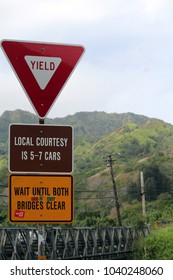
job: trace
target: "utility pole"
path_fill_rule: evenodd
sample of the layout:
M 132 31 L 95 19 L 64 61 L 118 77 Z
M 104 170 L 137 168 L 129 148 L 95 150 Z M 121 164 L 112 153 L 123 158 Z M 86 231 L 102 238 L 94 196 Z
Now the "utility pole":
M 144 218 L 145 222 L 146 220 L 146 210 L 145 197 L 144 182 L 144 180 L 143 171 L 140 171 L 140 176 L 141 186 L 141 190 L 142 204 L 142 214 Z
M 110 172 L 112 181 L 114 194 L 115 204 L 116 209 L 117 213 L 117 217 L 119 226 L 122 226 L 120 211 L 120 206 L 118 198 L 118 195 L 117 191 L 116 184 L 114 177 L 113 164 L 114 160 L 112 159 L 112 155 L 108 154 L 107 157 L 106 161 L 108 165 L 109 169 L 110 167 Z

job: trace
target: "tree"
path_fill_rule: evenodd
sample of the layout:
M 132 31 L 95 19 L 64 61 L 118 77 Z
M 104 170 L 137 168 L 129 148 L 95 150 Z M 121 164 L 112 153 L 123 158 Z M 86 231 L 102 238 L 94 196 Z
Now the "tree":
M 158 164 L 154 164 L 150 166 L 145 168 L 144 171 L 145 190 L 146 200 L 150 201 L 155 200 L 157 199 L 158 195 L 160 195 L 162 193 L 169 192 L 171 189 L 171 183 L 168 177 L 164 176 L 166 175 L 162 173 L 157 165 Z
M 130 204 L 133 200 L 138 200 L 139 202 L 140 198 L 140 185 L 136 182 L 132 182 L 128 184 L 127 189 L 127 200 Z

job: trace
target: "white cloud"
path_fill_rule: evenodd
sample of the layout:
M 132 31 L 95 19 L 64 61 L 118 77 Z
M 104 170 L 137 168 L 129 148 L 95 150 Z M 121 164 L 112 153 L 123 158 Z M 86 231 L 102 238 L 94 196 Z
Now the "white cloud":
M 93 22 L 100 20 L 103 16 L 103 12 L 100 8 L 100 5 L 95 5 L 96 2 L 92 1 L 71 0 L 65 0 L 63 1 L 42 1 L 41 5 L 40 6 L 40 10 L 41 14 L 45 15 L 51 21 L 61 21 L 66 23 L 67 22 L 76 22 L 95 21 Z M 91 9 L 93 9 L 95 13 L 93 13 Z
M 94 1 L 68 0 L 48 0 L 27 1 L 21 0 L 15 1 L 11 0 L 7 0 L 0 4 L 1 13 L 3 16 L 1 22 L 1 26 L 7 30 L 11 27 L 13 31 L 16 27 L 19 30 L 23 30 L 30 28 L 42 28 L 44 29 L 46 25 L 57 24 L 55 28 L 59 29 L 63 29 L 63 24 L 67 25 L 69 23 L 79 23 L 83 22 L 96 21 L 102 18 L 102 11 L 99 7 L 100 5 L 96 7 L 94 4 Z M 34 32 L 37 30 L 33 30 L 33 34 Z M 93 8 L 94 14 L 92 11 Z
M 162 16 L 163 12 L 163 10 L 164 10 L 168 8 L 169 10 L 169 6 L 171 2 L 169 1 L 171 0 L 142 0 L 141 2 L 144 12 L 145 13 L 152 17 L 158 17 Z
M 32 0 L 28 1 L 20 0 L 7 0 L 0 2 L 0 21 L 2 38 L 23 40 L 81 44 L 85 46 L 86 52 L 64 88 L 60 96 L 50 111 L 49 116 L 65 115 L 84 110 L 88 111 L 99 110 L 122 112 L 129 111 L 160 117 L 166 120 L 173 120 L 171 105 L 173 86 L 172 82 L 173 62 L 173 40 L 171 35 L 173 31 L 173 0 L 72 0 Z M 6 109 L 19 108 L 31 110 L 31 107 L 27 99 L 1 51 L 0 58 L 0 72 L 3 73 L 0 78 L 2 96 L 0 106 L 0 113 Z

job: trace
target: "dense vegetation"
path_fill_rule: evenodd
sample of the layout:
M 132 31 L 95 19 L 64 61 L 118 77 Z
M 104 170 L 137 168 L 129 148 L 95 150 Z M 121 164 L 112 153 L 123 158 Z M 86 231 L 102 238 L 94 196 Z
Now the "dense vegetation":
M 156 230 L 153 231 L 149 236 L 144 239 L 140 239 L 135 245 L 133 258 L 135 259 L 146 260 L 173 260 L 173 227 L 171 226 L 164 228 L 160 228 Z

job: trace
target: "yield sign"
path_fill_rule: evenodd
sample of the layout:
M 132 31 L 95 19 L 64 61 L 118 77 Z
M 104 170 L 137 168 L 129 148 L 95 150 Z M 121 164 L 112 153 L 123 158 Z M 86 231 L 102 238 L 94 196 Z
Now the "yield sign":
M 3 40 L 1 42 L 1 46 L 11 66 L 19 80 L 26 94 L 34 107 L 40 118 L 44 118 L 55 101 L 63 87 L 83 53 L 85 49 L 81 46 L 75 45 L 64 45 L 48 43 L 19 41 Z

